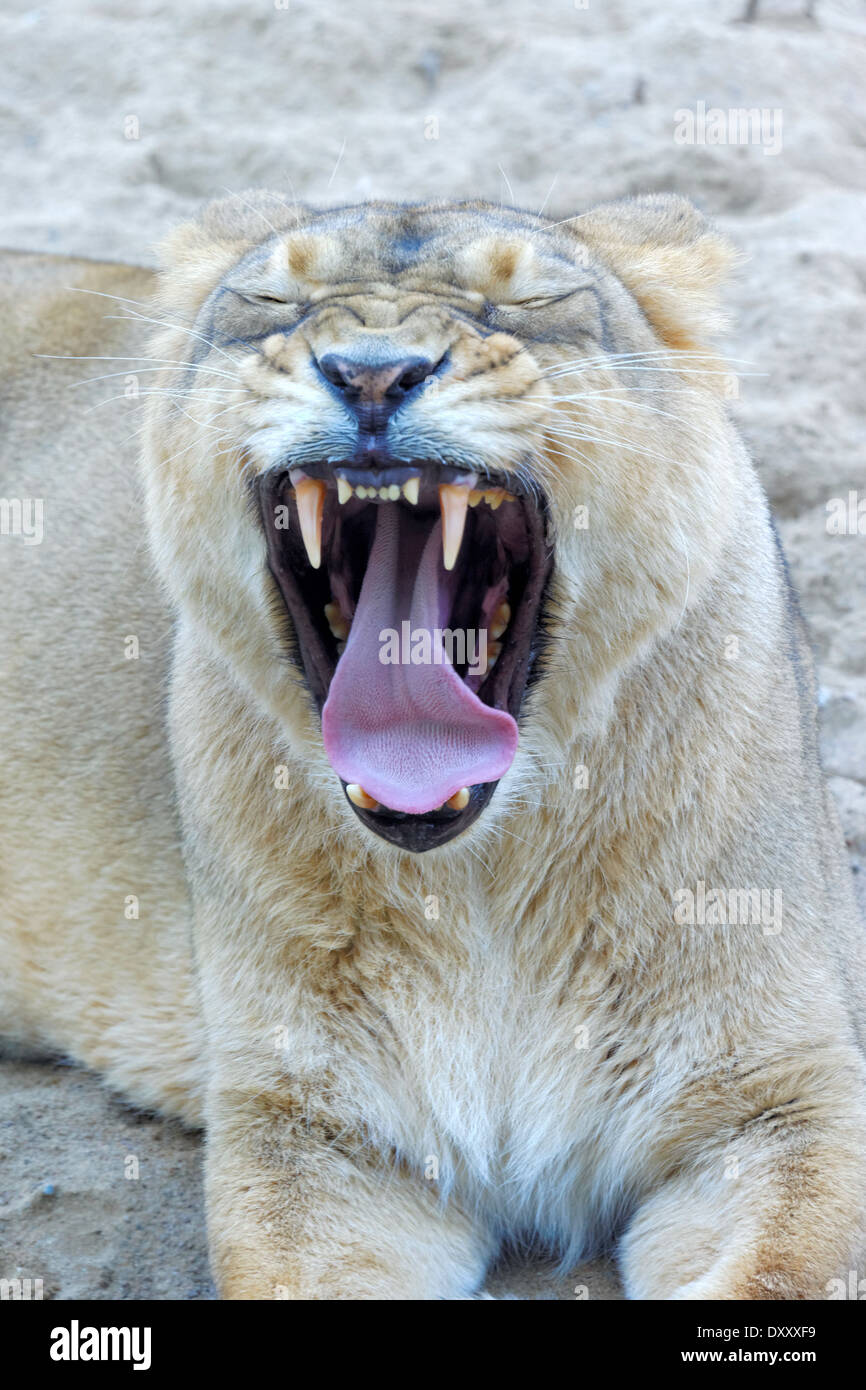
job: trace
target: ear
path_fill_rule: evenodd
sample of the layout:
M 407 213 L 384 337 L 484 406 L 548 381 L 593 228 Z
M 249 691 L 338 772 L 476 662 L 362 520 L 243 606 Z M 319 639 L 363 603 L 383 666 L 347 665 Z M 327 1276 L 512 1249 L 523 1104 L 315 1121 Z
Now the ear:
M 659 337 L 677 350 L 701 347 L 728 326 L 719 304 L 718 288 L 740 257 L 734 246 L 710 228 L 705 219 L 689 201 L 676 195 L 652 195 L 599 206 L 571 223 L 577 237 L 585 242 L 611 269 L 636 298 Z
M 227 271 L 251 249 L 275 233 L 281 234 L 306 224 L 314 214 L 312 209 L 300 203 L 288 203 L 278 194 L 263 190 L 252 190 L 214 201 L 204 207 L 196 218 L 175 228 L 158 248 L 160 270 L 158 297 L 162 305 L 176 313 L 195 314 L 203 301 Z

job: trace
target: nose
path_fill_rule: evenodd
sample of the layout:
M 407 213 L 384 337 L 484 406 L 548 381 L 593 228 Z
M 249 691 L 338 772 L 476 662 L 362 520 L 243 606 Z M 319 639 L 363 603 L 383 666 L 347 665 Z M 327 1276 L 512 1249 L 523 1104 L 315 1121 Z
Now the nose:
M 437 364 L 422 356 L 407 357 L 390 362 L 373 364 L 334 353 L 324 355 L 317 362 L 323 377 L 340 391 L 346 403 L 357 415 L 363 431 L 374 433 L 383 426 L 416 387 L 428 378 L 436 369 Z

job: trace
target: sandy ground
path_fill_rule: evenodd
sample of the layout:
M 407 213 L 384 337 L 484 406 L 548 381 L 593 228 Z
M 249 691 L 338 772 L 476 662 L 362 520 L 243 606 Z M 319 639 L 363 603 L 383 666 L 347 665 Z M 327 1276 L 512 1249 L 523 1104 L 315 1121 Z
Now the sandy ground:
M 0 5 L 0 41 L 12 61 L 0 99 L 0 134 L 6 177 L 0 208 L 0 245 L 153 264 L 153 243 L 202 199 L 258 184 L 320 204 L 376 196 L 480 195 L 567 216 L 607 197 L 668 188 L 692 196 L 749 256 L 728 298 L 736 322 L 730 350 L 751 364 L 731 386 L 735 409 L 771 494 L 820 660 L 825 763 L 838 799 L 855 873 L 866 858 L 866 534 L 829 534 L 826 511 L 833 498 L 864 500 L 862 347 L 866 289 L 866 125 L 862 95 L 866 18 L 859 3 L 817 1 L 815 22 L 804 16 L 802 0 L 763 0 L 756 24 L 737 23 L 745 0 L 694 0 L 649 6 L 636 0 L 436 0 L 277 1 L 186 0 L 181 8 L 140 0 L 119 7 L 79 1 L 37 9 Z M 202 1229 L 199 1143 L 166 1121 L 138 1116 L 74 1068 L 10 1061 L 0 1065 L 0 1275 L 42 1277 L 46 1297 L 212 1298 Z M 545 1266 L 517 1267 L 490 1280 L 495 1296 L 565 1299 L 617 1297 L 612 1270 L 605 1264 L 561 1279 Z M 756 108 L 766 113 L 763 140 L 683 143 L 675 137 L 701 102 L 708 109 Z M 138 1159 L 138 1178 L 125 1178 L 130 1158 Z

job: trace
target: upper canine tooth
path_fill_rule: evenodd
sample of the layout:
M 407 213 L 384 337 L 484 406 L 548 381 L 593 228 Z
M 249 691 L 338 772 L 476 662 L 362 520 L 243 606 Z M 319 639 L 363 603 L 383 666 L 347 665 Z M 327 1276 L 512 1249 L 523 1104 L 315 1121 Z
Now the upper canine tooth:
M 420 483 L 420 477 L 416 476 L 407 480 L 402 486 L 402 492 L 405 499 L 412 505 L 417 505 L 419 497 Z
M 350 624 L 343 615 L 338 603 L 330 602 L 324 606 L 324 613 L 333 637 L 343 640 L 347 638 L 350 628 Z
M 439 484 L 439 497 L 442 522 L 443 562 L 446 570 L 452 570 L 456 562 L 464 532 L 470 489 L 466 484 Z
M 317 479 L 304 478 L 296 483 L 295 492 L 302 537 L 311 566 L 318 569 L 321 563 L 321 534 L 324 500 L 327 489 L 325 482 Z
M 373 810 L 377 809 L 379 805 L 378 801 L 367 794 L 359 784 L 348 784 L 346 787 L 347 796 L 354 805 L 362 809 Z
M 469 495 L 469 507 L 475 507 L 482 501 L 484 494 L 481 490 L 471 489 Z
M 491 619 L 490 634 L 491 639 L 498 639 L 505 631 L 511 618 L 511 610 L 510 605 L 504 601 L 499 606 Z
M 337 479 L 338 503 L 343 504 L 349 500 L 353 494 L 352 486 L 345 478 L 339 477 Z
M 502 648 L 502 644 L 497 641 L 493 641 L 488 644 L 487 651 L 487 661 L 486 670 L 489 672 L 496 663 L 501 652 Z

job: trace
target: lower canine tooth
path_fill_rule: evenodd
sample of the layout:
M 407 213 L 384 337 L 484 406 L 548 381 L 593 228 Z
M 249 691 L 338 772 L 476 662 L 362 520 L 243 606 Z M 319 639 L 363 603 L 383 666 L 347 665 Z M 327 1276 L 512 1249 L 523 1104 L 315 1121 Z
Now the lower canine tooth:
M 405 499 L 412 505 L 417 505 L 419 497 L 420 483 L 420 477 L 415 476 L 409 479 L 402 485 L 402 492 Z
M 439 495 L 442 524 L 443 560 L 445 570 L 452 570 L 456 562 L 464 532 L 470 489 L 464 484 L 440 484 Z
M 446 803 L 449 807 L 458 811 L 462 811 L 468 804 L 470 797 L 469 788 L 464 787 L 452 796 Z
M 353 804 L 361 809 L 374 810 L 378 808 L 379 804 L 376 800 L 368 795 L 359 784 L 347 784 L 346 791 L 348 797 Z
M 321 563 L 321 530 L 326 484 L 321 480 L 305 478 L 296 483 L 295 488 L 297 506 L 302 537 L 311 566 L 317 570 Z

